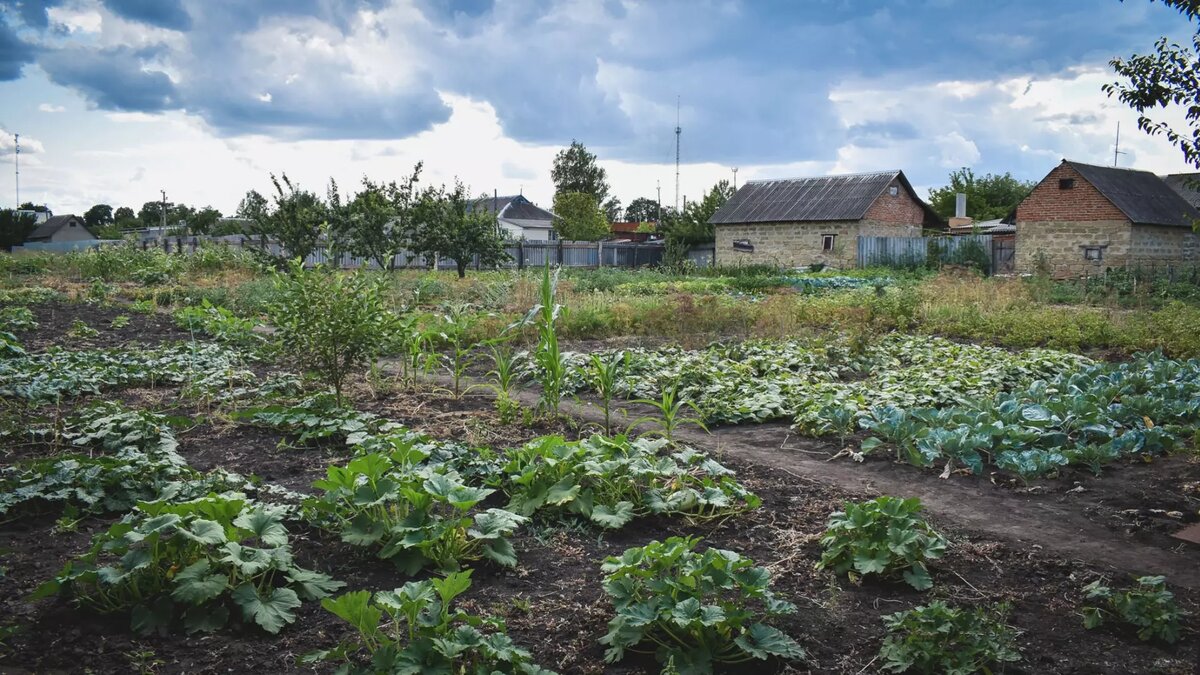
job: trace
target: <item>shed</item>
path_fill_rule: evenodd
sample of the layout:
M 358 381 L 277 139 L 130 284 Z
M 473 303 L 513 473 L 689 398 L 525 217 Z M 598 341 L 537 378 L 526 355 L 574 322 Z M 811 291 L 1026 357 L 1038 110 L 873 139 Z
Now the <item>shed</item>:
M 27 243 L 51 243 L 93 240 L 99 239 L 87 226 L 83 219 L 74 215 L 63 215 L 51 217 L 39 225 L 26 240 Z

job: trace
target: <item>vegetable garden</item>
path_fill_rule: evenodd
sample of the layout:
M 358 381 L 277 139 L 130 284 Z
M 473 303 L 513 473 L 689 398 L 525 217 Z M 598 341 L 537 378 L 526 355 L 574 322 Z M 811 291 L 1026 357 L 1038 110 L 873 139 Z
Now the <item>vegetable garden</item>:
M 264 299 L 250 308 L 214 291 L 157 293 L 174 279 L 238 272 L 215 255 L 204 270 L 84 256 L 71 264 L 104 274 L 62 283 L 23 269 L 0 294 L 0 588 L 0 667 L 37 672 L 787 672 L 1190 672 L 1199 657 L 1193 621 L 1200 604 L 1199 548 L 1169 535 L 1200 518 L 1200 466 L 1195 453 L 1200 407 L 1200 362 L 1153 350 L 1122 355 L 958 341 L 871 318 L 768 337 L 716 331 L 707 344 L 682 346 L 668 334 L 591 343 L 571 337 L 583 293 L 759 308 L 784 301 L 853 304 L 876 317 L 928 281 L 878 276 L 792 275 L 559 279 L 551 270 L 471 289 L 450 301 L 426 287 L 441 277 L 396 292 L 406 280 L 315 270 L 243 271 Z

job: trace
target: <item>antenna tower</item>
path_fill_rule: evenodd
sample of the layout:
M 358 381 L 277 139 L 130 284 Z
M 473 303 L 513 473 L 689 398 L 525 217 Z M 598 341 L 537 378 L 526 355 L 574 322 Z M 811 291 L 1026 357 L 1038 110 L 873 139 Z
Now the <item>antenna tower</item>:
M 1114 159 L 1113 166 L 1117 168 L 1118 160 L 1118 156 L 1121 154 L 1128 154 L 1124 152 L 1119 150 L 1120 134 L 1120 123 L 1118 120 L 1116 131 L 1116 138 L 1114 146 Z
M 676 142 L 675 165 L 676 170 L 675 175 L 675 200 L 674 205 L 675 211 L 678 215 L 679 209 L 680 169 L 680 138 L 681 134 L 680 117 L 680 100 L 677 95 L 677 124 L 675 128 Z
M 19 194 L 20 186 L 19 175 L 20 177 L 19 164 L 20 147 L 19 142 L 19 134 L 14 134 L 15 152 L 14 164 L 15 174 L 15 185 L 16 207 L 19 210 L 21 204 Z

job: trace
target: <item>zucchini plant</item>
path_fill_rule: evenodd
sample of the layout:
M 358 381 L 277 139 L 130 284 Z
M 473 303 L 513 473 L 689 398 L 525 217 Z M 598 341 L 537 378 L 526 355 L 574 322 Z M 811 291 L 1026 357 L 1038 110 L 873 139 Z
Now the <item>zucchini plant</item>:
M 1115 590 L 1105 584 L 1103 579 L 1092 582 L 1084 588 L 1085 600 L 1095 603 L 1082 608 L 1085 629 L 1093 629 L 1114 618 L 1136 629 L 1138 637 L 1143 641 L 1158 640 L 1169 643 L 1178 641 L 1181 629 L 1180 620 L 1183 614 L 1178 608 L 1173 595 L 1166 587 L 1165 576 L 1144 576 L 1136 579 L 1133 587 L 1122 590 Z
M 861 502 L 847 502 L 844 510 L 832 514 L 820 542 L 823 550 L 817 569 L 831 569 L 838 574 L 848 574 L 853 582 L 869 574 L 888 576 L 900 574 L 907 583 L 917 590 L 925 590 L 933 586 L 926 562 L 942 557 L 947 544 L 946 539 L 918 516 L 922 506 L 917 498 L 902 499 L 889 496 L 882 496 L 873 500 Z
M 596 435 L 583 440 L 569 443 L 557 435 L 538 438 L 506 454 L 508 462 L 488 483 L 510 495 L 507 509 L 527 517 L 538 511 L 577 515 L 605 528 L 621 528 L 636 517 L 652 514 L 679 515 L 699 519 L 723 517 L 758 507 L 762 501 L 738 483 L 732 471 L 702 453 L 686 448 L 666 454 L 666 439 L 630 439 L 624 436 L 608 437 Z
M 500 619 L 479 617 L 451 607 L 455 599 L 470 587 L 471 569 L 428 580 L 410 582 L 392 591 L 377 592 L 357 591 L 321 600 L 325 609 L 350 624 L 356 631 L 356 636 L 332 649 L 309 653 L 302 657 L 301 663 L 341 662 L 339 673 L 362 675 L 385 673 L 509 673 L 524 675 L 552 675 L 552 671 L 542 669 L 533 662 L 529 652 L 517 646 L 505 633 L 504 623 Z
M 1016 640 L 1019 633 L 1005 623 L 1008 606 L 963 608 L 949 606 L 939 600 L 924 606 L 884 616 L 883 620 L 888 633 L 880 650 L 881 667 L 888 671 L 956 675 L 970 675 L 974 673 L 990 673 L 993 667 L 1021 659 Z
M 310 447 L 318 443 L 332 439 L 341 439 L 354 443 L 370 435 L 386 433 L 400 428 L 399 424 L 387 420 L 371 413 L 363 412 L 340 406 L 335 396 L 328 393 L 319 393 L 294 404 L 279 403 L 250 408 L 233 413 L 232 419 L 285 431 L 293 438 L 280 441 L 280 447 Z
M 604 590 L 617 611 L 600 643 L 608 646 L 604 658 L 611 663 L 622 660 L 627 651 L 654 654 L 666 672 L 711 673 L 714 664 L 735 664 L 768 659 L 798 660 L 806 658 L 805 650 L 793 639 L 767 623 L 770 619 L 795 612 L 795 606 L 777 598 L 770 588 L 770 572 L 754 565 L 753 561 L 734 552 L 711 548 L 696 550 L 701 539 L 674 537 L 627 550 L 619 557 L 608 557 L 602 565 Z
M 527 518 L 501 509 L 474 510 L 494 490 L 466 486 L 456 472 L 439 473 L 429 468 L 414 468 L 428 456 L 420 448 L 411 446 L 388 455 L 368 452 L 352 460 L 344 467 L 332 466 L 327 469 L 327 477 L 313 484 L 325 494 L 305 501 L 305 512 L 314 524 L 339 534 L 344 541 L 353 545 L 373 548 L 379 558 L 390 560 L 403 572 L 412 575 L 427 567 L 439 570 L 456 570 L 465 562 L 487 558 L 508 568 L 516 564 L 516 554 L 509 538 Z
M 140 634 L 165 633 L 180 624 L 187 633 L 216 631 L 227 624 L 233 615 L 272 634 L 294 621 L 302 601 L 321 599 L 345 584 L 295 564 L 280 508 L 215 495 L 187 502 L 173 503 L 166 500 L 139 503 L 125 518 L 94 537 L 89 551 L 66 565 L 60 573 L 34 591 L 33 598 L 64 594 L 86 607 L 102 613 L 130 613 L 132 630 Z

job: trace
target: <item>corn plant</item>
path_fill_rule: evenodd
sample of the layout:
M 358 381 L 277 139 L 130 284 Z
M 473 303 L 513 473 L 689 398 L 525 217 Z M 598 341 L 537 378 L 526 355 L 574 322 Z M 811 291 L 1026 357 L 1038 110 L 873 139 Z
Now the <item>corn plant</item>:
M 295 564 L 281 510 L 236 499 L 213 496 L 176 504 L 166 501 L 140 502 L 132 513 L 94 538 L 89 552 L 67 564 L 55 578 L 41 585 L 33 595 L 34 599 L 64 593 L 82 605 L 102 613 L 130 612 L 132 629 L 139 634 L 165 633 L 180 623 L 188 633 L 216 631 L 228 623 L 233 610 L 239 613 L 242 620 L 273 634 L 294 621 L 303 600 L 321 599 L 345 584 Z
M 820 542 L 824 552 L 817 566 L 821 569 L 832 569 L 838 574 L 849 574 L 852 580 L 871 574 L 889 576 L 901 573 L 905 581 L 917 590 L 927 590 L 933 583 L 925 562 L 942 557 L 946 546 L 946 539 L 918 516 L 922 506 L 917 498 L 901 499 L 887 495 L 864 502 L 847 502 L 844 510 L 832 514 Z
M 457 401 L 463 395 L 462 380 L 467 370 L 473 362 L 473 355 L 476 344 L 469 341 L 468 336 L 481 317 L 473 309 L 471 305 L 463 303 L 447 304 L 440 318 L 440 332 L 438 336 L 449 348 L 449 353 L 442 356 L 446 368 L 453 380 L 452 394 Z
M 1123 590 L 1114 590 L 1103 583 L 1103 579 L 1088 584 L 1084 589 L 1086 600 L 1099 603 L 1083 607 L 1084 626 L 1088 629 L 1096 628 L 1110 618 L 1114 618 L 1136 629 L 1139 639 L 1144 641 L 1159 640 L 1172 644 L 1179 640 L 1181 628 L 1180 621 L 1183 614 L 1177 607 L 1173 594 L 1167 590 L 1164 576 L 1144 576 L 1137 578 L 1135 587 Z
M 672 537 L 664 542 L 653 541 L 643 547 L 631 548 L 618 557 L 608 557 L 602 565 L 604 590 L 617 611 L 600 643 L 608 646 L 604 658 L 611 663 L 622 660 L 627 652 L 652 653 L 665 667 L 664 672 L 712 672 L 713 664 L 737 664 L 772 658 L 797 661 L 806 657 L 803 648 L 785 633 L 765 623 L 771 619 L 796 612 L 792 604 L 776 598 L 770 587 L 770 572 L 732 551 L 709 548 L 698 552 L 699 538 Z
M 426 375 L 432 370 L 437 360 L 437 354 L 432 345 L 437 332 L 423 328 L 421 324 L 421 317 L 414 313 L 410 313 L 400 318 L 394 340 L 398 342 L 401 354 L 401 384 L 411 389 L 415 389 L 421 376 Z
M 679 393 L 679 382 L 674 382 L 662 389 L 659 400 L 643 399 L 636 399 L 631 402 L 646 405 L 654 409 L 658 416 L 644 416 L 636 419 L 628 426 L 630 430 L 642 423 L 650 423 L 659 426 L 648 434 L 663 436 L 668 442 L 674 443 L 675 434 L 678 429 L 685 424 L 694 424 L 706 432 L 709 431 L 701 419 L 684 418 L 684 414 L 688 408 L 699 417 L 701 413 L 694 403 L 681 397 Z
M 505 626 L 500 619 L 478 617 L 450 607 L 455 599 L 470 587 L 471 569 L 428 580 L 411 582 L 395 590 L 375 593 L 357 591 L 322 600 L 325 609 L 350 624 L 356 631 L 356 636 L 332 649 L 306 654 L 300 661 L 310 664 L 331 661 L 344 663 L 338 672 L 356 675 L 372 675 L 378 673 L 513 673 L 523 675 L 553 675 L 532 662 L 530 654 L 514 644 L 505 633 Z
M 386 455 L 371 453 L 354 458 L 344 467 L 330 466 L 326 477 L 313 485 L 325 493 L 304 503 L 309 519 L 319 526 L 338 533 L 346 543 L 375 549 L 379 558 L 390 560 L 404 573 L 413 575 L 426 567 L 442 570 L 456 570 L 465 562 L 487 558 L 507 568 L 516 565 L 516 555 L 509 538 L 527 518 L 504 510 L 492 508 L 469 514 L 492 490 L 466 486 L 454 472 L 413 471 L 414 467 L 429 455 L 414 443 Z
M 975 673 L 990 673 L 995 666 L 1020 660 L 1021 656 L 1017 646 L 1018 632 L 1005 623 L 1008 606 L 964 608 L 951 607 L 940 601 L 934 601 L 927 605 L 882 617 L 888 633 L 880 650 L 881 667 L 888 671 L 956 675 L 969 675 Z
M 600 399 L 604 417 L 604 432 L 607 436 L 612 434 L 611 416 L 612 402 L 618 395 L 618 388 L 623 374 L 629 370 L 630 359 L 628 352 L 619 352 L 606 359 L 597 354 L 591 354 L 587 375 L 594 391 Z
M 552 276 L 548 261 L 544 268 L 540 289 L 540 302 L 528 311 L 522 320 L 512 325 L 509 329 L 534 324 L 538 331 L 538 341 L 533 354 L 534 371 L 542 390 L 539 408 L 554 417 L 558 417 L 561 400 L 565 390 L 570 372 L 569 364 L 558 346 L 557 322 L 566 315 L 567 309 L 556 302 L 557 287 L 560 270 L 556 268 Z

